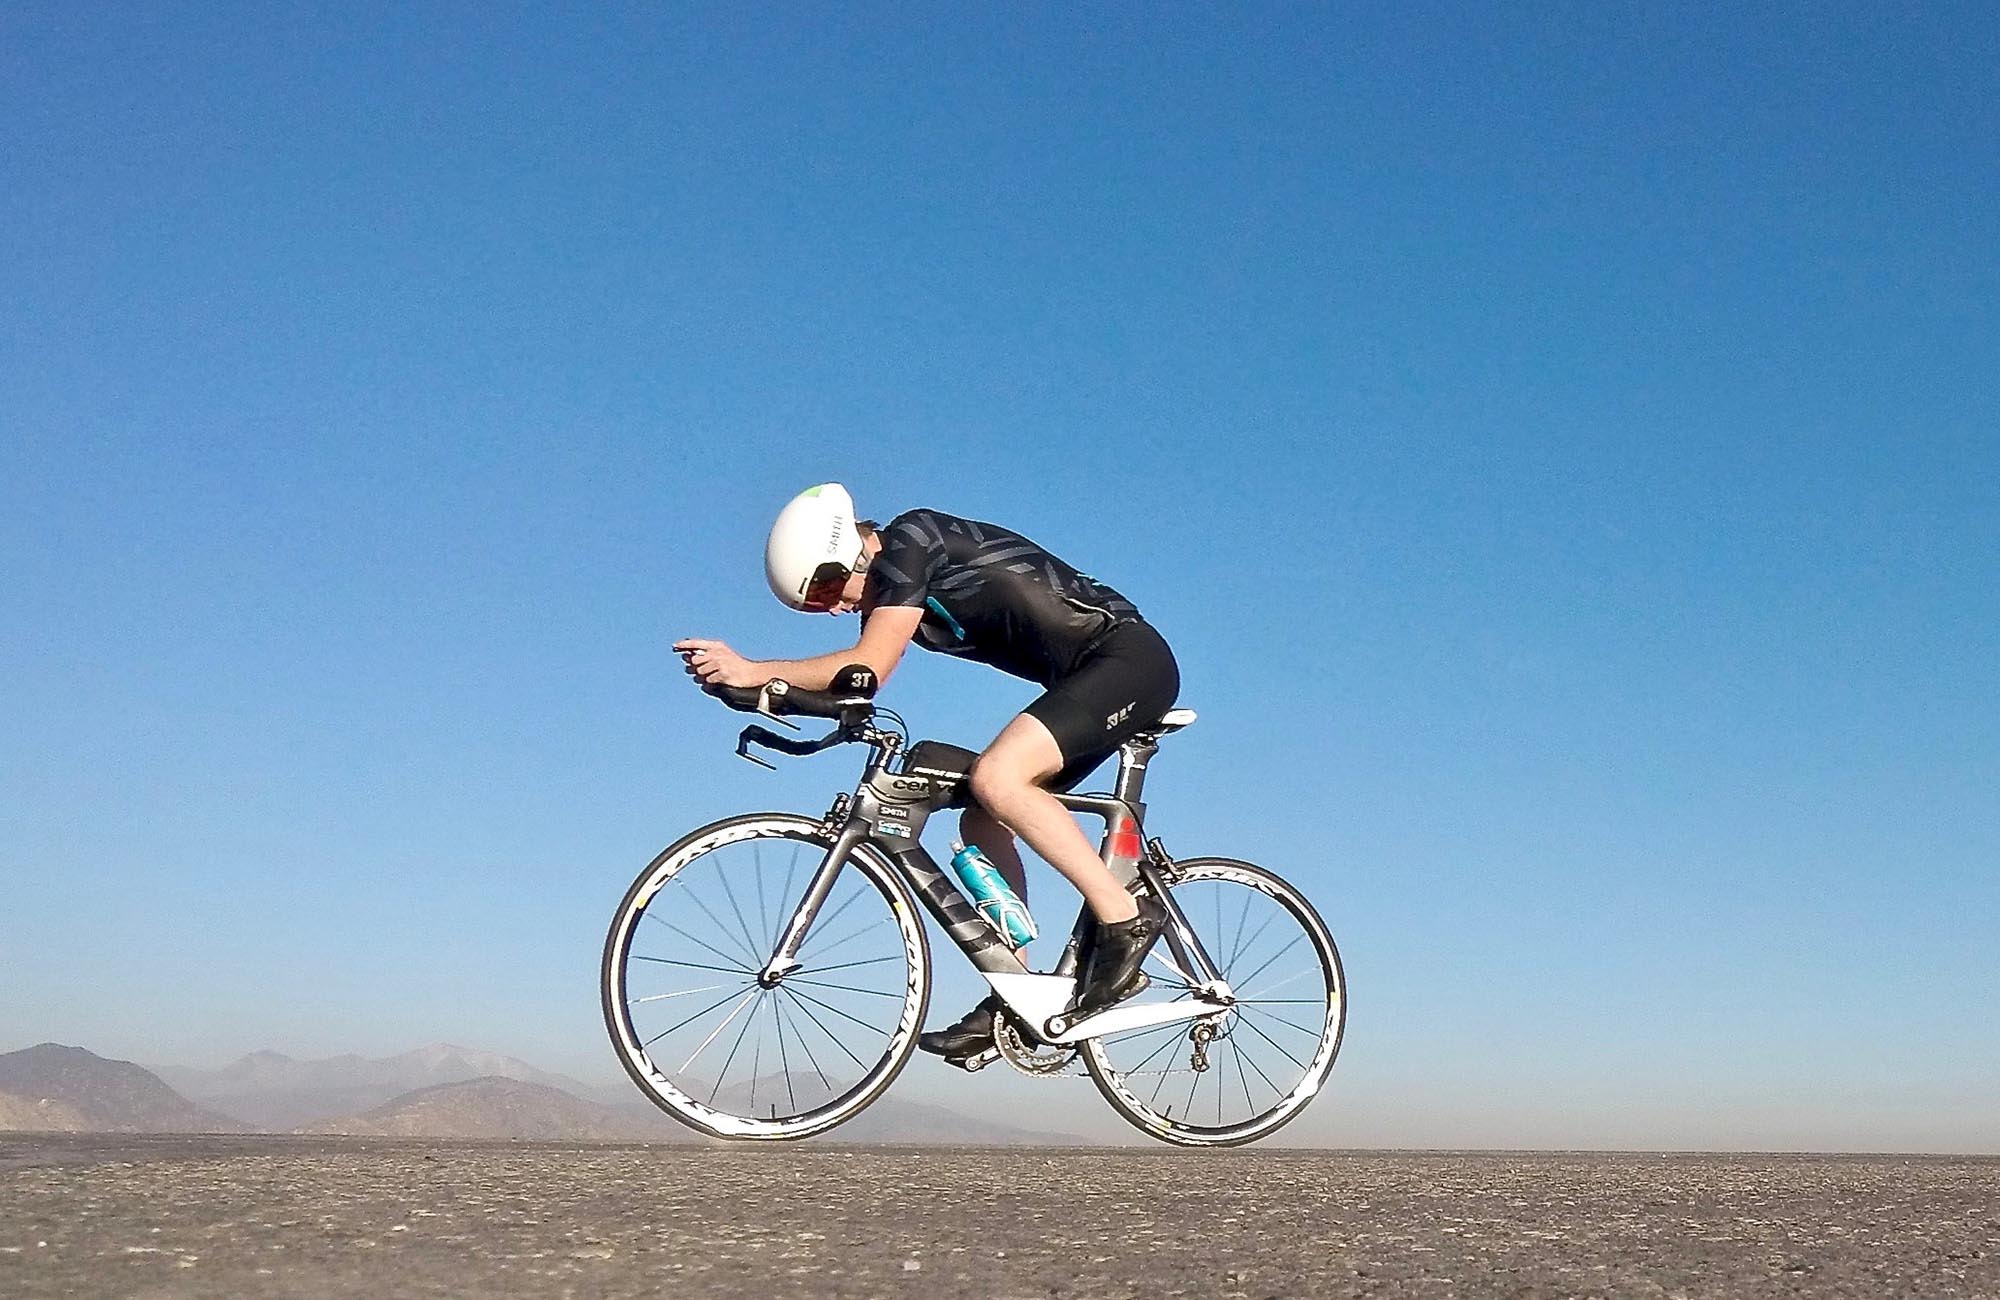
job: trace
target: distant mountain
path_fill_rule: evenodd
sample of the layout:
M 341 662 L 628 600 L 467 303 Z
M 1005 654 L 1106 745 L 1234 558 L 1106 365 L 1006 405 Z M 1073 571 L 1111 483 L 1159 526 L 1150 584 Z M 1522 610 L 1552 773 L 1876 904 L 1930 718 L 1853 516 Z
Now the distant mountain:
M 553 1087 L 500 1077 L 486 1077 L 418 1089 L 360 1115 L 316 1121 L 296 1130 L 304 1133 L 417 1137 L 584 1141 L 594 1140 L 684 1141 L 696 1135 L 658 1111 L 621 1110 L 588 1101 Z
M 85 1132 L 91 1127 L 88 1120 L 73 1105 L 47 1098 L 32 1100 L 9 1093 L 0 1093 L 0 1132 Z
M 514 1058 L 440 1042 L 389 1058 L 365 1058 L 354 1054 L 304 1061 L 271 1051 L 256 1051 L 218 1070 L 206 1071 L 168 1066 L 156 1067 L 159 1074 L 190 1098 L 262 1129 L 289 1130 L 330 1118 L 351 1117 L 373 1110 L 412 1091 L 495 1076 L 535 1084 L 594 1100 L 592 1088 L 578 1081 L 540 1070 Z
M 46 1043 L 0 1056 L 0 1091 L 37 1104 L 46 1100 L 71 1109 L 81 1128 L 96 1131 L 156 1132 L 237 1132 L 246 1126 L 223 1115 L 196 1106 L 146 1069 L 130 1062 L 104 1059 L 82 1048 Z

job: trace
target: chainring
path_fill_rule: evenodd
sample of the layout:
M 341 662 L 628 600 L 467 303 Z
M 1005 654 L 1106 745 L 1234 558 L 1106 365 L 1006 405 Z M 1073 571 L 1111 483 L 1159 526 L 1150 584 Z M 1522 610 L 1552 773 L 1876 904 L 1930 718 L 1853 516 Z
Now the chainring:
M 1009 1018 L 1000 1015 L 995 1022 L 995 1045 L 1002 1058 L 1017 1071 L 1028 1076 L 1044 1077 L 1062 1073 L 1076 1058 L 1076 1048 L 1050 1045 L 1031 1045 Z

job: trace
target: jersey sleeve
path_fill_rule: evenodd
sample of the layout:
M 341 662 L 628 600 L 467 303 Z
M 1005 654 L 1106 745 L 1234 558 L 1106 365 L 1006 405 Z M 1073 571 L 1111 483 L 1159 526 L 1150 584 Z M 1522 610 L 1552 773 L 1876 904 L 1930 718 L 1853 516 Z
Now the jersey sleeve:
M 882 547 L 869 568 L 863 603 L 866 612 L 885 607 L 922 607 L 930 593 L 931 582 L 945 556 L 943 535 L 935 520 L 926 511 L 912 511 L 896 517 L 881 532 Z

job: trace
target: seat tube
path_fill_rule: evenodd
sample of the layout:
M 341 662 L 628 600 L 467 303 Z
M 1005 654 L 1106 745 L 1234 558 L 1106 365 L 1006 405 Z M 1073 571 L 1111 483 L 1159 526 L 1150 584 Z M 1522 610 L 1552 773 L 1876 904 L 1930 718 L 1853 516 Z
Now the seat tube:
M 1122 885 L 1129 887 L 1138 879 L 1137 865 L 1144 853 L 1142 826 L 1145 809 L 1143 798 L 1146 768 L 1157 749 L 1157 743 L 1129 741 L 1119 749 L 1119 766 L 1114 789 L 1115 797 L 1125 806 L 1107 815 L 1104 839 L 1100 846 L 1100 857 Z

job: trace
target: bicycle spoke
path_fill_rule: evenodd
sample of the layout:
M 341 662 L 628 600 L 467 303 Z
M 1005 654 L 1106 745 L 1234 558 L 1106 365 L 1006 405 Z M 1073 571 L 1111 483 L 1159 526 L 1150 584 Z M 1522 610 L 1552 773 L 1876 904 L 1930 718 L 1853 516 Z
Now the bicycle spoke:
M 761 1053 L 763 1036 L 760 1030 L 753 1046 L 753 1056 L 749 1100 L 750 1112 L 754 1115 L 756 1111 L 756 1095 L 761 1069 Z M 757 1013 L 754 1009 L 750 1017 L 746 1019 L 746 1027 L 755 1023 Z M 759 1009 L 767 1003 L 761 998 L 758 1005 Z
M 715 933 L 733 942 L 734 936 L 730 935 L 727 927 L 695 890 L 692 885 L 680 892 L 686 895 L 711 923 L 715 928 Z M 754 968 L 759 964 L 753 948 L 745 950 L 750 954 L 746 957 L 729 959 L 743 961 Z M 667 924 L 685 937 L 692 939 L 694 937 L 666 922 L 662 919 L 662 924 Z M 721 955 L 719 950 L 709 945 L 703 944 L 711 951 Z M 655 915 L 649 908 L 647 915 Z
M 824 947 L 816 950 L 817 955 L 822 956 L 845 946 L 854 940 L 869 934 L 880 926 L 892 923 L 878 920 L 867 923 L 863 927 L 848 934 L 838 941 L 830 943 Z
M 1306 967 L 1262 988 L 1254 994 L 1239 995 L 1238 1001 L 1261 1001 L 1265 1002 L 1288 1001 L 1308 1001 L 1323 1002 L 1325 998 L 1315 999 L 1271 999 L 1266 995 L 1299 979 L 1311 976 L 1323 975 L 1323 972 L 1313 967 Z
M 822 1083 L 830 1092 L 834 1086 L 818 1062 L 802 1032 L 793 1023 L 792 1028 L 793 1034 Z M 777 1004 L 781 1016 L 785 1016 L 790 1010 L 781 999 Z
M 757 972 L 747 968 L 731 967 L 721 967 L 698 963 L 633 954 L 633 960 L 643 961 L 715 972 L 737 974 L 752 978 Z
M 768 934 L 770 930 L 768 914 L 768 907 L 765 896 L 765 883 L 761 860 L 761 845 L 753 840 L 752 845 L 753 866 L 757 887 L 756 892 L 759 918 L 758 933 Z
M 865 1069 L 866 1065 L 845 1044 L 838 1036 L 833 1034 L 821 1020 L 812 1011 L 800 1001 L 797 1008 L 813 1022 L 829 1040 L 859 1066 Z M 797 1003 L 799 995 L 789 991 L 785 985 L 779 985 L 780 993 L 789 993 Z
M 720 985 L 711 985 L 693 989 L 678 991 L 627 999 L 628 1005 L 637 1005 L 713 991 L 724 986 Z
M 751 1016 L 746 1018 L 728 1054 L 723 1063 L 709 1097 L 709 1102 L 713 1104 L 726 1078 L 729 1067 L 741 1045 L 742 1041 L 755 1017 L 754 1011 Z M 688 1063 L 683 1066 L 683 1073 L 692 1066 L 694 1057 L 690 1057 Z M 705 1041 L 701 1048 L 697 1049 L 696 1056 L 708 1045 Z M 717 1032 L 729 1022 L 725 1021 L 723 1026 L 719 1026 Z
M 1185 1033 L 1187 1029 L 1187 1022 L 1171 1022 L 1163 1025 L 1145 1026 L 1102 1036 L 1101 1041 L 1110 1044 L 1135 1044 L 1149 1036 L 1162 1033 Z
M 905 998 L 903 993 L 869 989 L 846 985 L 828 983 L 800 977 L 795 973 L 787 978 L 786 982 L 804 984 L 814 987 L 886 998 L 900 1002 Z
M 650 1047 L 652 1043 L 720 1007 L 738 995 L 732 992 L 692 1015 L 646 1040 L 641 1047 Z
M 791 897 L 791 890 L 797 867 L 799 855 L 798 846 L 794 844 L 789 859 L 784 882 L 780 888 L 778 901 L 781 905 Z M 781 928 L 789 917 L 780 909 L 776 918 L 777 924 L 771 934 L 771 947 L 774 952 L 781 937 Z
M 1302 1070 L 1309 1068 L 1305 1062 L 1301 1061 L 1289 1051 L 1247 1019 L 1239 1017 L 1239 1025 L 1248 1028 L 1290 1060 Z
M 1239 913 L 1239 919 L 1233 935 L 1230 955 L 1225 965 L 1225 969 L 1233 965 L 1242 950 L 1242 939 L 1249 909 L 1256 892 L 1246 890 L 1243 905 Z M 1221 891 L 1217 890 L 1218 898 Z
M 721 882 L 746 944 L 746 948 L 754 954 L 756 941 L 751 937 L 750 929 L 735 895 L 730 879 L 730 872 L 725 869 L 716 873 Z
M 732 1009 L 730 1013 L 695 1050 L 681 1069 L 683 1073 L 692 1067 L 693 1062 L 701 1053 L 741 1011 L 743 1007 L 748 1004 L 754 994 L 755 990 L 748 990 L 743 996 L 736 1007 Z M 690 1021 L 682 1021 L 683 1026 Z M 722 1004 L 717 1002 L 716 1007 Z M 671 1032 L 671 1030 L 662 1032 Z
M 1244 1070 L 1243 1054 L 1232 1038 L 1230 1042 L 1230 1053 L 1243 1088 L 1246 1111 L 1255 1107 L 1251 1096 L 1246 1074 Z
M 673 923 L 655 916 L 658 923 L 668 928 L 677 934 L 725 961 L 741 961 L 741 958 L 724 952 L 712 945 L 689 933 Z M 646 912 L 645 916 L 654 916 L 652 912 Z M 751 973 L 748 969 L 744 973 Z
M 1247 1062 L 1251 1069 L 1256 1072 L 1273 1093 L 1274 1098 L 1282 1098 L 1284 1091 L 1262 1068 L 1254 1057 L 1244 1053 L 1233 1037 L 1230 1042 L 1240 1064 Z
M 771 1002 L 773 1022 L 775 1027 L 781 1061 L 781 1070 L 784 1074 L 789 1104 L 795 1114 L 799 1108 L 790 1070 L 785 1038 L 785 1026 L 780 1014 L 781 1004 L 775 997 Z
M 845 962 L 827 966 L 812 965 L 802 966 L 800 970 L 808 970 L 816 974 L 822 974 L 844 969 L 890 962 L 907 962 L 906 954 L 899 952 L 888 956 L 855 961 Z M 796 978 L 797 972 L 791 977 Z
M 1290 1021 L 1274 1013 L 1262 1010 L 1258 1010 L 1253 1013 L 1264 1019 L 1284 1025 L 1316 1039 L 1322 1036 L 1322 1027 L 1301 1025 L 1295 1022 Z
M 1282 948 L 1253 971 L 1250 975 L 1245 977 L 1241 982 L 1247 984 L 1253 980 L 1266 969 L 1308 936 L 1302 931 Z
M 1222 913 L 1223 891 L 1219 889 L 1214 889 L 1210 891 L 1214 899 L 1215 927 L 1211 933 L 1219 936 L 1222 931 Z
M 849 1013 L 812 995 L 793 990 L 793 996 L 804 1000 L 843 1017 L 856 1024 L 887 1037 L 893 1036 L 893 1030 L 884 1029 Z
M 1139 1074 L 1144 1072 L 1144 1067 L 1149 1064 L 1163 1052 L 1172 1047 L 1179 1040 L 1175 1038 L 1168 1038 L 1138 1063 L 1132 1070 L 1120 1072 L 1126 1074 Z

